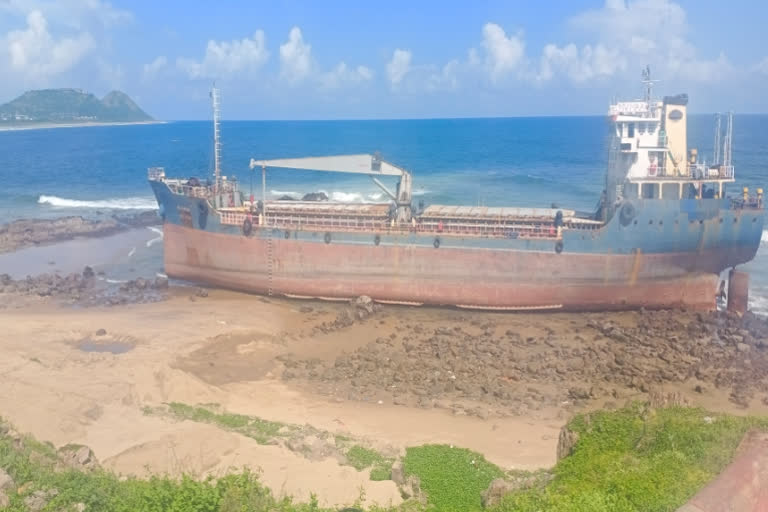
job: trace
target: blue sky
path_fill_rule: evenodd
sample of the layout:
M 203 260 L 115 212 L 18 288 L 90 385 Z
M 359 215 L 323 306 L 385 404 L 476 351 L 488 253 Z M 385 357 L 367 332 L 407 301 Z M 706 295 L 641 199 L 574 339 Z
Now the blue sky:
M 490 1 L 482 2 L 395 1 L 381 2 L 327 1 L 220 2 L 63 0 L 0 0 L 0 103 L 30 88 L 79 87 L 101 95 L 112 89 L 124 90 L 153 116 L 163 119 L 206 119 L 209 115 L 207 92 L 214 79 L 222 90 L 225 119 L 306 119 L 448 117 L 603 114 L 612 98 L 638 96 L 640 68 L 647 63 L 653 68 L 661 95 L 688 91 L 695 113 L 732 109 L 738 112 L 768 112 L 768 35 L 768 2 L 760 1 L 582 0 L 543 2 Z

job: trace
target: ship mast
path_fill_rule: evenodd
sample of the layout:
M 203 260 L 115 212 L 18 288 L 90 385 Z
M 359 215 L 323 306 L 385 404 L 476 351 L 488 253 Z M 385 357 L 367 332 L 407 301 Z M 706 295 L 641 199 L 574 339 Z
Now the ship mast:
M 220 176 L 221 172 L 220 167 L 220 125 L 220 107 L 218 90 L 214 84 L 210 94 L 212 102 L 214 133 L 214 166 L 215 188 L 218 192 L 220 188 Z
M 715 116 L 715 133 L 714 138 L 713 165 L 719 165 L 722 163 L 721 160 L 721 114 L 717 113 Z
M 728 167 L 732 165 L 732 150 L 733 128 L 733 112 L 729 111 L 727 117 L 726 131 L 723 143 L 723 165 Z

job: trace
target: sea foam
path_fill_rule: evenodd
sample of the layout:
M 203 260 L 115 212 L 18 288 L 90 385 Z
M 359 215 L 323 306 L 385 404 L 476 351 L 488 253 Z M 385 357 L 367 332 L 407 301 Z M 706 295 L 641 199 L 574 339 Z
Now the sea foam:
M 157 203 L 153 198 L 143 197 L 115 198 L 100 200 L 79 200 L 47 195 L 40 195 L 38 199 L 38 204 L 44 204 L 59 208 L 91 208 L 114 209 L 137 209 L 142 210 L 157 209 Z

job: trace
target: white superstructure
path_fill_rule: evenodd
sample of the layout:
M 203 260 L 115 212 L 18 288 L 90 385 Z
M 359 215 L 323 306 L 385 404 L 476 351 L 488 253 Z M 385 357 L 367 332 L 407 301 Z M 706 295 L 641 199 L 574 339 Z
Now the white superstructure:
M 687 111 L 688 95 L 666 96 L 661 101 L 652 97 L 652 86 L 654 81 L 650 79 L 650 69 L 643 70 L 644 98 L 640 100 L 619 102 L 610 105 L 609 111 L 624 166 L 627 170 L 625 188 L 622 195 L 626 197 L 665 198 L 701 197 L 707 194 L 722 198 L 724 183 L 734 182 L 734 170 L 731 162 L 732 112 L 728 118 L 728 128 L 720 150 L 720 136 L 719 123 L 716 131 L 715 150 L 716 160 L 710 164 L 700 161 L 697 149 L 687 147 Z

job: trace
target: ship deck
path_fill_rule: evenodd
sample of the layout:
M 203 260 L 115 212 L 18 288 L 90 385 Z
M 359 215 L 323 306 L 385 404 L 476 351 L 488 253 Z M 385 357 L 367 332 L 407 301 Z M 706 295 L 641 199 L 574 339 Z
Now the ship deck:
M 563 235 L 555 224 L 557 212 L 562 212 L 562 229 L 596 229 L 603 226 L 602 222 L 579 217 L 574 210 L 545 208 L 495 207 L 478 207 L 439 205 L 431 205 L 414 217 L 410 223 L 397 223 L 392 220 L 391 213 L 392 206 L 388 203 L 342 203 L 299 201 L 273 201 L 266 204 L 266 216 L 260 216 L 251 212 L 249 207 L 219 209 L 221 224 L 241 226 L 247 218 L 259 226 L 286 230 L 367 232 L 390 233 L 418 233 L 448 236 L 499 238 L 534 238 L 557 239 Z

